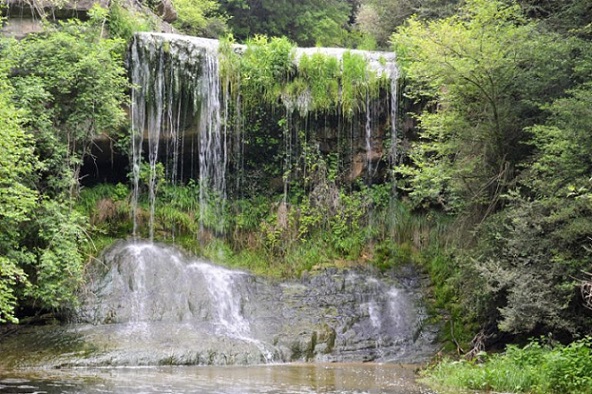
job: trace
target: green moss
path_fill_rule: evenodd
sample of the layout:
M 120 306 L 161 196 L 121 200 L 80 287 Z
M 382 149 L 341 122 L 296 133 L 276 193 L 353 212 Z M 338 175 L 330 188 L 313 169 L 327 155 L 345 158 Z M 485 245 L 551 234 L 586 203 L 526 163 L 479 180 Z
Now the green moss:
M 339 102 L 339 77 L 341 72 L 339 61 L 337 58 L 324 55 L 320 53 L 316 53 L 310 56 L 305 54 L 299 59 L 298 68 L 298 78 L 293 81 L 292 84 L 301 83 L 301 92 L 296 94 L 302 95 L 302 91 L 310 92 L 311 100 L 311 110 L 328 110 L 336 108 Z
M 168 41 L 164 41 L 162 45 L 162 50 L 165 54 L 169 54 L 170 52 L 170 42 Z
M 285 38 L 275 38 L 269 39 L 264 36 L 256 36 L 247 42 L 247 47 L 240 59 L 240 70 L 241 94 L 244 104 L 248 107 L 259 105 L 263 102 L 274 103 L 278 101 L 285 85 L 293 76 L 295 71 L 294 58 L 294 52 L 295 46 Z
M 419 258 L 418 253 L 409 242 L 405 242 L 399 243 L 395 242 L 391 239 L 387 239 L 375 245 L 372 262 L 379 270 L 383 272 L 393 268 L 399 267 L 406 264 L 416 263 Z

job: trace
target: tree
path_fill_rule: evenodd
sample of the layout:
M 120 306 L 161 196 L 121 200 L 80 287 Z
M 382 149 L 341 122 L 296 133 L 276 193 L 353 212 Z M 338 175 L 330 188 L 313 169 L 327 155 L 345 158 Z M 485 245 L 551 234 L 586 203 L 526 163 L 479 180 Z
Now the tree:
M 226 26 L 227 18 L 221 15 L 219 2 L 212 0 L 173 0 L 173 5 L 177 13 L 178 17 L 173 25 L 187 34 L 198 36 L 212 37 L 215 38 L 223 34 L 227 28 Z
M 512 192 L 509 206 L 489 221 L 483 231 L 476 262 L 493 301 L 490 307 L 499 307 L 500 314 L 498 324 L 502 330 L 518 333 L 568 333 L 574 337 L 590 333 L 590 315 L 584 308 L 579 289 L 586 277 L 584 272 L 589 272 L 592 255 L 590 232 L 592 228 L 592 136 L 589 129 L 592 124 L 592 85 L 587 83 L 573 89 L 565 96 L 544 107 L 550 112 L 550 118 L 546 123 L 530 128 L 536 150 L 531 165 L 519 184 L 521 188 Z
M 459 14 L 442 20 L 426 22 L 413 18 L 391 38 L 402 64 L 406 83 L 406 94 L 416 100 L 424 103 L 425 110 L 417 116 L 421 130 L 420 137 L 409 153 L 410 164 L 400 168 L 411 197 L 417 206 L 438 206 L 451 212 L 463 212 L 478 222 L 499 208 L 502 195 L 514 182 L 519 164 L 528 156 L 530 149 L 524 143 L 529 137 L 523 130 L 542 116 L 538 107 L 541 99 L 551 98 L 560 94 L 569 79 L 570 61 L 570 46 L 564 41 L 558 41 L 557 37 L 540 33 L 536 25 L 525 20 L 518 5 L 500 1 L 468 0 Z
M 227 14 L 232 16 L 228 23 L 236 38 L 243 40 L 257 35 L 280 36 L 285 36 L 302 46 L 313 46 L 319 44 L 325 46 L 343 45 L 353 4 L 342 0 L 306 0 L 302 1 L 288 0 L 275 1 L 267 0 L 222 0 L 221 4 L 222 8 Z
M 28 36 L 19 42 L 12 45 L 8 52 L 16 65 L 10 79 L 15 91 L 16 105 L 23 110 L 23 126 L 35 135 L 37 154 L 44 159 L 44 171 L 39 185 L 44 192 L 57 194 L 67 192 L 75 196 L 78 191 L 79 174 L 84 158 L 89 154 L 93 139 L 102 133 L 117 131 L 125 122 L 125 113 L 121 104 L 125 102 L 125 90 L 128 84 L 122 58 L 124 43 L 121 39 L 101 39 L 101 20 L 92 19 L 87 24 L 77 21 L 63 22 L 57 27 L 50 26 L 44 33 Z
M 19 112 L 11 103 L 12 88 L 7 80 L 8 65 L 5 58 L 0 58 L 0 149 L 2 153 L 0 157 L 0 323 L 17 321 L 14 315 L 14 310 L 17 303 L 17 288 L 27 287 L 30 283 L 22 267 L 31 261 L 33 256 L 21 247 L 23 223 L 31 220 L 38 194 L 31 187 L 32 182 L 37 163 L 33 151 L 33 142 L 25 133 L 20 124 Z
M 457 8 L 458 0 L 390 0 L 386 1 L 374 0 L 362 0 L 359 9 L 356 14 L 355 23 L 358 29 L 374 38 L 380 48 L 388 48 L 390 35 L 411 16 L 415 15 L 422 20 L 443 18 L 452 15 Z
M 34 305 L 35 309 L 60 310 L 75 302 L 75 293 L 82 280 L 84 260 L 81 250 L 86 238 L 85 234 L 86 222 L 73 208 L 79 186 L 80 169 L 94 139 L 100 133 L 117 131 L 123 124 L 125 117 L 123 106 L 128 85 L 122 58 L 123 41 L 101 38 L 101 20 L 92 19 L 85 23 L 73 21 L 50 27 L 43 33 L 28 36 L 20 41 L 3 41 L 0 46 L 0 147 L 3 152 L 0 161 L 0 321 L 16 321 L 15 308 Z M 93 15 L 106 15 L 102 12 Z
M 519 3 L 523 7 L 524 11 L 529 17 L 542 21 L 548 28 L 566 35 L 577 35 L 590 39 L 592 36 L 592 4 L 587 0 L 520 0 Z

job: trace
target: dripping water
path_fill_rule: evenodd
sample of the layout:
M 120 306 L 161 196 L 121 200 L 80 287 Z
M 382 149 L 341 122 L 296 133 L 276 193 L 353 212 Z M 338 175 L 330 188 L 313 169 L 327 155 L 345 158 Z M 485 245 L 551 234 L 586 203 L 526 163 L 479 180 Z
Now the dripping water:
M 132 94 L 131 107 L 132 111 L 131 159 L 133 188 L 131 204 L 131 208 L 133 223 L 133 236 L 138 236 L 138 205 L 140 192 L 139 185 L 142 153 L 143 137 L 145 126 L 145 119 L 146 119 L 143 90 L 139 89 L 132 89 Z M 149 63 L 140 57 L 138 40 L 135 36 L 134 43 L 131 48 L 132 70 L 132 82 L 137 83 L 141 82 L 142 75 L 147 75 L 149 71 L 148 69 Z
M 373 171 L 372 166 L 372 114 L 370 92 L 366 91 L 366 106 L 365 137 L 366 158 L 367 176 L 367 182 L 369 186 L 372 182 Z
M 150 208 L 149 227 L 149 237 L 152 242 L 154 235 L 154 222 L 156 198 L 157 167 L 158 153 L 161 131 L 163 127 L 163 121 L 162 116 L 163 112 L 164 94 L 165 85 L 164 80 L 164 64 L 163 53 L 158 53 L 158 60 L 156 78 L 152 86 L 154 90 L 151 95 L 154 101 L 155 109 L 148 115 L 148 126 L 147 124 L 148 134 L 149 166 L 150 170 L 148 189 L 149 191 L 149 204 Z
M 391 64 L 389 68 L 390 90 L 390 112 L 391 138 L 390 163 L 391 172 L 394 171 L 398 163 L 398 137 L 399 139 L 397 128 L 398 104 L 398 93 L 399 71 L 395 64 Z M 391 177 L 392 179 L 392 195 L 396 197 L 396 179 L 393 172 Z
M 218 218 L 218 223 L 208 223 L 219 233 L 223 233 L 223 216 L 226 194 L 226 175 L 227 153 L 226 142 L 225 128 L 221 129 L 221 108 L 220 97 L 221 93 L 218 54 L 209 47 L 205 54 L 200 87 L 201 104 L 200 117 L 199 166 L 200 192 L 200 229 L 203 233 L 206 218 Z
M 144 34 L 136 36 L 131 51 L 131 75 L 134 88 L 132 92 L 132 157 L 133 193 L 132 197 L 133 233 L 138 237 L 140 229 L 138 224 L 140 191 L 142 179 L 142 163 L 146 147 L 149 170 L 147 186 L 149 207 L 148 234 L 153 241 L 157 198 L 157 187 L 160 175 L 173 185 L 185 180 L 182 160 L 185 149 L 190 148 L 191 162 L 190 179 L 199 178 L 199 196 L 200 228 L 203 232 L 206 225 L 211 226 L 219 233 L 224 229 L 221 221 L 226 196 L 227 130 L 221 128 L 220 79 L 217 50 L 218 42 L 213 40 L 190 38 L 192 45 L 178 45 L 173 41 L 164 41 L 157 35 Z M 159 146 L 161 139 L 166 140 L 166 150 Z M 160 173 L 159 163 L 164 163 L 164 174 Z
M 146 175 L 150 217 L 148 221 L 150 239 L 154 238 L 154 231 L 159 171 L 158 163 L 164 163 L 164 176 L 172 185 L 195 178 L 199 186 L 199 222 L 200 234 L 212 229 L 217 235 L 224 232 L 223 220 L 227 193 L 227 168 L 236 172 L 234 180 L 235 195 L 241 197 L 245 162 L 244 130 L 240 94 L 240 80 L 232 88 L 228 80 L 224 81 L 224 89 L 220 77 L 217 41 L 192 37 L 158 34 L 139 34 L 135 38 L 131 51 L 131 68 L 132 82 L 136 88 L 132 91 L 132 170 L 133 180 L 132 213 L 134 219 L 133 234 L 138 237 L 140 230 L 138 225 L 143 156 L 147 159 L 149 170 Z M 375 118 L 381 110 L 367 92 L 365 114 L 359 113 L 346 122 L 340 108 L 337 108 L 338 128 L 351 136 L 351 153 L 355 156 L 354 139 L 362 137 L 365 142 L 367 175 L 370 182 L 377 168 L 372 152 L 376 149 L 373 143 L 379 123 Z M 286 123 L 284 127 L 284 199 L 287 200 L 288 183 L 295 158 L 293 150 L 298 147 L 296 116 L 308 117 L 310 109 L 310 93 L 306 92 L 291 101 L 285 99 Z M 391 81 L 391 128 L 392 144 L 389 161 L 393 164 L 397 162 L 396 97 L 396 78 L 399 76 L 391 54 L 362 53 L 368 60 L 369 70 L 389 74 Z M 310 49 L 297 49 L 296 53 L 321 52 L 330 56 L 343 56 L 343 50 L 314 48 Z M 342 132 L 337 132 L 337 144 L 342 143 Z M 166 150 L 159 146 L 161 140 L 166 144 Z M 231 163 L 230 155 L 235 157 Z

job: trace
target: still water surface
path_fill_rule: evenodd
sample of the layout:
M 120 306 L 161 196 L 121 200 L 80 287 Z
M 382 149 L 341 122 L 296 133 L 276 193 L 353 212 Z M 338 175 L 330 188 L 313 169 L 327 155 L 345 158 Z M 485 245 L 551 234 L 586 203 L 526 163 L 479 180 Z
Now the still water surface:
M 415 383 L 415 367 L 387 364 L 284 364 L 278 365 L 215 367 L 195 367 L 107 368 L 7 372 L 0 371 L 0 393 L 45 393 L 49 394 L 66 393 L 82 393 L 86 394 L 107 393 L 176 393 L 246 394 L 250 393 L 287 394 L 315 393 L 342 394 L 346 393 L 357 394 L 367 393 L 396 394 L 434 394 L 434 392 Z

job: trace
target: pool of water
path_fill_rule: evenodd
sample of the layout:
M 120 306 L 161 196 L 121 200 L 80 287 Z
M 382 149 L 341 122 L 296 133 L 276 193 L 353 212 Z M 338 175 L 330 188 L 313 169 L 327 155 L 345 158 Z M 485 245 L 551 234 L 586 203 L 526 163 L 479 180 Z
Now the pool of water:
M 66 393 L 180 393 L 238 394 L 257 393 L 277 394 L 324 393 L 340 393 L 423 394 L 435 394 L 434 392 L 420 385 L 415 382 L 415 366 L 367 363 L 369 364 L 290 364 L 251 366 L 213 367 L 192 367 L 108 368 L 13 371 L 0 371 L 0 393 L 45 393 L 49 394 Z

